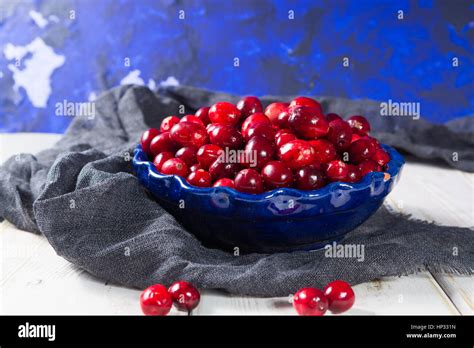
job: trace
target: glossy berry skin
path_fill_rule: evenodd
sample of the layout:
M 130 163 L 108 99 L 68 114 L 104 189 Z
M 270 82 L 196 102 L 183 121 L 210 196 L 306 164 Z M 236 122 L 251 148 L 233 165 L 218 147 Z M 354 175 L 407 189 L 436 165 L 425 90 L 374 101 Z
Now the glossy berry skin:
M 195 114 L 196 117 L 201 120 L 201 121 L 204 125 L 208 125 L 210 122 L 210 120 L 208 114 L 210 107 L 203 107 L 199 109 L 198 109 Z
M 193 171 L 188 175 L 187 180 L 191 185 L 199 187 L 211 187 L 212 183 L 212 178 L 210 173 L 202 169 L 198 169 L 194 171 Z
M 214 187 L 219 187 L 223 186 L 224 187 L 235 188 L 235 185 L 234 180 L 227 178 L 223 178 L 216 180 L 213 186 Z
M 269 119 L 272 123 L 273 124 L 277 124 L 277 120 L 280 113 L 284 111 L 289 107 L 289 103 L 277 102 L 268 105 L 265 109 L 264 113 Z
M 279 147 L 289 142 L 290 141 L 295 140 L 298 138 L 296 136 L 291 130 L 287 129 L 281 129 L 276 132 L 274 140 L 277 147 Z
M 325 287 L 323 291 L 328 301 L 328 307 L 331 312 L 335 314 L 342 313 L 350 309 L 353 305 L 355 301 L 355 295 L 353 290 L 350 285 L 346 282 L 339 280 L 331 282 Z
M 307 139 L 315 139 L 323 136 L 327 134 L 329 130 L 329 125 L 322 114 L 315 108 L 307 107 L 301 106 L 303 107 L 297 107 L 292 110 L 288 122 L 290 127 L 299 137 Z
M 235 189 L 241 192 L 252 194 L 258 194 L 263 192 L 263 181 L 260 175 L 257 170 L 251 169 L 243 169 L 236 175 L 234 181 L 235 185 Z
M 342 181 L 351 183 L 355 183 L 360 181 L 362 177 L 359 170 L 359 167 L 355 165 L 347 164 L 348 172 L 348 173 L 345 179 L 342 180 Z
M 375 154 L 376 149 L 371 141 L 367 139 L 361 138 L 350 145 L 349 150 L 348 150 L 350 158 L 349 158 L 351 162 L 356 164 L 360 163 L 365 160 L 371 159 Z
M 208 114 L 210 121 L 214 123 L 222 124 L 226 124 L 234 126 L 238 123 L 241 117 L 241 113 L 239 109 L 234 105 L 228 102 L 218 102 L 210 107 Z
M 197 160 L 203 169 L 207 169 L 221 154 L 224 150 L 219 146 L 212 144 L 205 144 L 198 149 L 196 156 Z
M 169 117 L 164 118 L 161 124 L 160 129 L 161 132 L 169 132 L 174 125 L 179 123 L 181 119 L 175 116 L 167 116 Z
M 314 149 L 315 153 L 315 160 L 318 162 L 323 164 L 328 163 L 333 160 L 337 159 L 337 153 L 335 148 L 333 144 L 330 142 L 326 140 L 322 139 L 316 139 L 318 140 L 313 140 L 309 141 L 309 142 Z
M 181 122 L 189 122 L 196 123 L 204 127 L 205 125 L 202 121 L 201 119 L 194 115 L 187 115 L 183 117 L 182 117 L 180 121 Z
M 371 172 L 377 172 L 381 171 L 381 167 L 375 162 L 370 160 L 366 160 L 358 164 L 358 167 L 361 177 L 363 177 L 367 174 Z
M 259 136 L 264 138 L 271 142 L 275 139 L 276 130 L 272 127 L 270 123 L 259 122 L 252 125 L 247 129 L 247 131 L 244 136 L 245 140 L 247 141 L 253 137 L 255 136 Z
M 193 165 L 189 167 L 189 171 L 192 172 L 193 172 L 199 169 L 205 169 L 198 163 L 197 163 L 193 164 Z
M 326 114 L 326 120 L 329 122 L 336 120 L 343 120 L 338 114 L 334 113 L 330 113 Z
M 143 151 L 149 155 L 151 155 L 150 146 L 150 144 L 154 137 L 155 137 L 160 134 L 159 130 L 155 128 L 150 128 L 143 133 L 141 139 L 141 144 Z
M 346 163 L 342 161 L 338 160 L 333 160 L 335 161 L 332 161 L 327 164 L 326 173 L 327 178 L 331 181 L 344 181 L 348 174 L 348 167 Z
M 324 173 L 320 170 L 311 165 L 306 167 L 298 169 L 295 174 L 295 185 L 297 189 L 304 190 L 315 190 L 325 186 L 326 182 Z
M 141 293 L 140 298 L 140 303 L 142 311 L 145 315 L 150 316 L 164 316 L 168 314 L 171 308 L 173 301 L 172 296 L 168 293 L 168 289 L 162 285 L 158 284 L 151 286 L 147 288 Z
M 291 187 L 293 182 L 293 173 L 283 162 L 279 161 L 271 161 L 265 165 L 262 170 L 261 173 L 266 189 L 273 189 L 285 187 Z
M 217 124 L 212 130 L 209 134 L 209 138 L 211 143 L 220 147 L 223 148 L 227 147 L 233 149 L 239 148 L 243 142 L 243 138 L 239 131 L 231 125 L 225 124 Z
M 306 316 L 320 316 L 324 315 L 327 310 L 328 306 L 328 301 L 326 297 L 322 291 L 318 289 L 314 288 L 302 288 L 296 292 L 293 298 L 293 306 L 296 310 L 299 315 Z
M 313 148 L 309 142 L 302 140 L 297 139 L 289 142 L 281 146 L 278 150 L 278 155 L 279 159 L 283 161 L 291 169 L 298 169 L 309 165 L 315 161 L 315 153 Z
M 362 138 L 362 136 L 360 136 L 360 135 L 353 132 L 351 140 L 351 144 L 352 143 Z
M 217 160 L 213 162 L 209 168 L 209 172 L 211 175 L 213 180 L 217 180 L 223 178 L 234 178 L 236 174 L 240 171 L 241 167 L 241 165 L 237 163 L 229 163 L 221 162 L 219 158 Z
M 352 132 L 351 128 L 348 123 L 343 120 L 335 120 L 329 122 L 329 131 L 327 135 L 327 139 L 335 146 L 337 150 L 342 151 L 346 149 L 351 145 L 352 137 Z
M 165 162 L 169 159 L 174 158 L 174 154 L 171 152 L 165 152 L 167 151 L 159 153 L 157 156 L 156 155 L 153 161 L 153 164 L 158 171 L 161 171 L 161 168 L 164 162 Z
M 263 166 L 274 158 L 275 150 L 273 144 L 266 139 L 262 137 L 256 136 L 251 139 L 248 142 L 245 146 L 244 151 L 245 158 L 242 162 L 246 165 L 259 171 Z
M 281 129 L 290 128 L 289 122 L 290 114 L 292 113 L 293 107 L 289 107 L 285 109 L 277 116 L 277 117 L 276 121 L 273 124 L 279 128 Z
M 208 142 L 208 138 L 206 130 L 203 126 L 196 123 L 190 122 L 180 122 L 172 127 L 170 134 L 172 140 L 183 147 L 194 146 L 192 147 L 198 148 Z
M 153 156 L 155 156 L 162 152 L 166 152 L 165 151 L 174 153 L 176 149 L 176 145 L 172 139 L 170 135 L 170 132 L 166 132 L 158 135 L 153 138 L 150 144 L 150 151 Z
M 302 107 L 300 106 L 307 107 L 315 108 L 320 112 L 318 113 L 322 114 L 322 108 L 320 104 L 320 103 L 313 99 L 308 97 L 304 97 L 300 96 L 292 100 L 290 104 L 290 107 Z
M 178 158 L 182 160 L 186 163 L 188 167 L 192 166 L 196 161 L 196 149 L 193 147 L 183 147 L 176 152 L 174 157 Z
M 257 97 L 253 96 L 247 96 L 239 100 L 239 101 L 236 106 L 240 111 L 243 118 L 245 118 L 253 114 L 258 113 L 262 113 L 263 109 L 262 105 L 260 101 Z
M 357 115 L 353 116 L 352 116 L 347 119 L 347 122 L 354 132 L 360 135 L 364 136 L 368 135 L 371 130 L 370 124 L 369 123 L 365 117 Z
M 371 159 L 377 163 L 378 165 L 383 166 L 387 164 L 390 160 L 390 157 L 387 152 L 386 152 L 381 148 L 380 148 L 376 150 L 375 153 Z
M 169 287 L 168 291 L 172 298 L 174 305 L 179 309 L 183 310 L 190 311 L 197 307 L 200 301 L 200 294 L 198 290 L 190 283 L 185 281 L 179 281 L 174 283 Z
M 255 113 L 244 120 L 241 127 L 241 133 L 244 137 L 247 133 L 247 130 L 252 126 L 259 123 L 265 123 L 270 124 L 270 121 L 267 116 L 266 116 L 262 113 Z
M 178 175 L 184 177 L 186 177 L 188 173 L 188 167 L 185 162 L 180 159 L 176 158 L 171 158 L 164 162 L 161 167 L 161 173 L 169 175 Z

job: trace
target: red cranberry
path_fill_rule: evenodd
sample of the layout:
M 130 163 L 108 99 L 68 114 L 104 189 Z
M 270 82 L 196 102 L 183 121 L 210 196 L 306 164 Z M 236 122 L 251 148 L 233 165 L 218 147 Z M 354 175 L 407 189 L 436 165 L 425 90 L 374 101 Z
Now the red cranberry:
M 161 124 L 160 131 L 163 132 L 169 132 L 174 125 L 179 123 L 181 119 L 175 116 L 169 116 L 165 118 L 164 118 Z
M 313 148 L 309 142 L 302 140 L 293 140 L 281 146 L 278 150 L 278 157 L 288 166 L 292 169 L 298 169 L 308 165 L 315 161 L 315 153 Z
M 228 102 L 218 102 L 211 106 L 208 113 L 210 121 L 214 123 L 226 124 L 234 126 L 239 122 L 241 115 L 240 110 L 234 105 Z
M 192 165 L 189 169 L 190 172 L 193 172 L 199 169 L 205 169 L 198 163 L 196 163 Z
M 336 120 L 343 120 L 338 114 L 334 113 L 330 113 L 326 114 L 326 120 L 329 122 Z
M 187 180 L 191 185 L 201 187 L 210 187 L 212 183 L 212 178 L 210 173 L 202 169 L 197 169 L 199 170 L 193 171 L 188 175 Z
M 165 152 L 167 151 L 159 153 L 157 156 L 156 155 L 153 161 L 153 164 L 158 171 L 161 171 L 161 168 L 164 162 L 165 162 L 169 159 L 173 158 L 174 156 L 175 155 L 171 152 Z
M 316 169 L 320 171 L 322 171 L 322 166 L 323 166 L 320 162 L 314 161 L 316 162 L 313 162 L 306 167 L 311 168 L 312 168 Z
M 256 194 L 263 192 L 263 183 L 262 179 L 260 175 L 256 170 L 252 169 L 242 169 L 236 176 L 234 180 L 235 186 L 237 190 L 245 193 Z
M 381 167 L 375 162 L 370 160 L 365 160 L 358 164 L 358 167 L 361 177 L 363 177 L 367 174 L 371 172 L 379 172 L 381 171 Z
M 140 303 L 142 311 L 145 315 L 154 316 L 164 316 L 168 314 L 171 308 L 173 302 L 172 297 L 168 292 L 167 288 L 160 284 L 156 284 L 149 287 L 142 292 L 140 296 Z
M 293 107 L 291 108 L 289 107 L 284 110 L 278 115 L 276 120 L 273 124 L 282 129 L 284 128 L 288 128 L 290 127 L 289 122 L 289 118 L 291 113 L 294 108 Z
M 230 125 L 226 124 L 217 124 L 209 134 L 209 138 L 211 143 L 219 146 L 223 148 L 227 147 L 233 149 L 239 148 L 243 144 L 243 139 L 240 133 L 237 129 Z
M 346 163 L 342 161 L 338 160 L 330 161 L 327 165 L 326 171 L 326 175 L 330 181 L 341 181 L 345 179 L 347 177 L 348 173 L 348 167 Z
M 378 165 L 383 166 L 385 165 L 390 161 L 390 157 L 387 152 L 385 152 L 382 148 L 378 148 L 380 149 L 377 149 L 373 157 L 372 158 Z
M 274 128 L 269 124 L 271 123 L 258 122 L 260 123 L 255 123 L 250 126 L 245 134 L 243 134 L 244 138 L 248 141 L 250 139 L 255 136 L 260 136 L 270 141 L 271 142 L 274 140 L 276 132 Z
M 326 182 L 324 174 L 322 171 L 310 165 L 310 166 L 305 167 L 297 170 L 295 179 L 296 187 L 301 190 L 313 190 L 318 189 L 325 186 Z
M 337 159 L 337 153 L 335 148 L 333 144 L 330 142 L 326 140 L 322 139 L 316 139 L 318 140 L 313 140 L 309 141 L 309 142 L 314 149 L 315 153 L 315 160 L 320 163 L 324 163 L 322 164 L 328 163 L 333 160 Z
M 293 176 L 292 172 L 283 162 L 279 161 L 271 161 L 264 166 L 261 172 L 262 177 L 267 188 L 272 189 L 284 187 L 291 187 L 293 180 Z
M 198 148 L 206 143 L 208 139 L 206 131 L 204 127 L 196 123 L 190 122 L 180 122 L 172 127 L 170 132 L 171 138 L 175 143 L 179 144 L 184 147 L 191 146 Z
M 189 122 L 196 123 L 204 127 L 205 125 L 202 121 L 201 119 L 194 115 L 187 115 L 183 117 L 182 117 L 180 121 L 181 122 Z
M 207 144 L 200 147 L 197 152 L 197 160 L 204 169 L 206 169 L 221 155 L 223 151 L 222 148 L 216 145 L 212 144 Z
M 153 138 L 150 144 L 150 152 L 155 156 L 162 152 L 166 151 L 175 153 L 174 152 L 176 149 L 176 145 L 173 141 L 171 137 L 170 132 L 166 132 L 158 135 Z
M 221 178 L 214 183 L 213 187 L 218 187 L 222 186 L 231 188 L 235 188 L 235 185 L 234 180 L 227 178 Z
M 182 310 L 190 311 L 197 307 L 200 301 L 200 294 L 198 290 L 190 283 L 185 281 L 179 281 L 174 283 L 169 287 L 168 291 L 171 296 L 174 303 L 176 307 Z
M 172 175 L 178 175 L 184 177 L 186 177 L 188 172 L 188 167 L 185 162 L 180 159 L 176 158 L 171 158 L 164 162 L 161 167 L 161 171 L 163 174 Z
M 244 159 L 241 161 L 246 165 L 259 170 L 267 163 L 273 159 L 275 152 L 275 150 L 271 142 L 264 138 L 256 136 L 249 140 L 244 149 Z
M 297 139 L 296 135 L 294 135 L 292 131 L 288 129 L 281 129 L 276 132 L 274 140 L 275 140 L 275 144 L 278 148 L 290 141 L 295 140 Z
M 241 127 L 241 132 L 244 136 L 247 132 L 248 128 L 258 123 L 266 123 L 270 124 L 270 120 L 264 114 L 260 113 L 255 113 L 244 120 Z
M 141 138 L 141 142 L 142 150 L 149 155 L 151 154 L 150 148 L 150 144 L 154 137 L 155 137 L 160 134 L 159 130 L 155 128 L 150 128 L 144 132 Z
M 348 118 L 347 122 L 355 133 L 359 133 L 358 134 L 363 136 L 368 135 L 371 129 L 370 125 L 366 118 L 362 116 L 356 115 Z
M 288 108 L 289 104 L 290 103 L 276 102 L 268 105 L 265 110 L 265 114 L 270 120 L 273 124 L 277 124 L 277 119 L 281 112 L 282 112 Z
M 328 300 L 322 291 L 318 289 L 312 288 L 303 288 L 297 291 L 293 298 L 293 305 L 299 315 L 306 316 L 320 316 L 324 315 L 327 310 L 328 306 Z
M 353 305 L 355 301 L 355 295 L 353 290 L 350 285 L 346 282 L 340 280 L 336 280 L 328 284 L 324 289 L 324 293 L 328 301 L 328 305 L 329 309 L 332 313 L 337 314 L 344 312 L 350 309 Z
M 226 163 L 219 160 L 221 159 L 217 159 L 217 160 L 213 162 L 209 168 L 209 172 L 214 180 L 217 180 L 223 178 L 234 178 L 241 168 L 241 166 L 237 163 Z
M 199 109 L 198 109 L 195 114 L 196 117 L 201 120 L 204 125 L 208 125 L 210 122 L 210 120 L 208 114 L 210 108 L 208 107 L 203 107 Z
M 360 181 L 361 179 L 361 175 L 358 166 L 347 164 L 348 172 L 348 173 L 345 179 L 341 180 L 343 181 L 351 183 L 355 183 Z
M 360 138 L 363 139 L 364 139 L 370 142 L 374 148 L 376 150 L 381 148 L 381 146 L 377 139 L 374 138 L 369 136 L 364 136 Z
M 186 163 L 188 167 L 192 166 L 196 161 L 196 149 L 193 147 L 183 147 L 176 152 L 174 157 L 178 158 L 182 160 Z
M 288 121 L 291 129 L 293 129 L 297 135 L 303 138 L 312 139 L 318 138 L 323 136 L 327 134 L 329 130 L 329 125 L 322 114 L 318 109 L 309 107 L 301 106 L 303 107 L 297 107 L 292 110 Z
M 350 161 L 353 163 L 359 163 L 365 160 L 372 158 L 375 154 L 375 148 L 372 142 L 367 139 L 361 138 L 350 145 L 349 150 Z
M 290 107 L 299 107 L 303 106 L 304 107 L 310 107 L 318 109 L 320 114 L 322 114 L 322 108 L 319 102 L 311 98 L 305 97 L 300 96 L 292 100 L 290 104 Z
M 243 118 L 244 117 L 245 118 L 253 114 L 258 113 L 262 113 L 263 111 L 262 105 L 260 101 L 257 97 L 253 96 L 247 96 L 239 100 L 239 101 L 236 106 L 240 111 Z
M 350 146 L 352 138 L 352 132 L 351 128 L 348 123 L 343 120 L 339 120 L 335 119 L 329 123 L 329 130 L 327 138 L 331 143 L 333 143 L 336 148 L 341 151 L 346 149 Z
M 206 126 L 206 131 L 209 135 L 212 131 L 212 129 L 213 131 L 215 127 L 219 125 L 218 124 L 210 123 Z
M 362 138 L 361 136 L 353 132 L 352 134 L 351 143 L 352 143 Z

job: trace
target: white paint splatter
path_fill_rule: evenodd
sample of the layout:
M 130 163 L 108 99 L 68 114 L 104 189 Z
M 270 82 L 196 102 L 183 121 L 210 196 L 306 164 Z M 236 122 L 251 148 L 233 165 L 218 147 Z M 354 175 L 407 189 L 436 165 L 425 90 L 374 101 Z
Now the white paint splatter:
M 120 85 L 134 84 L 137 85 L 145 85 L 145 84 L 144 80 L 140 77 L 141 72 L 137 69 L 131 71 L 120 81 Z
M 59 18 L 55 15 L 51 15 L 48 17 L 49 21 L 56 23 L 59 23 Z
M 178 80 L 173 76 L 169 76 L 166 80 L 160 82 L 160 86 L 163 87 L 174 86 L 178 86 L 180 84 Z
M 88 101 L 95 101 L 97 98 L 97 96 L 95 92 L 93 91 L 91 92 L 90 92 L 88 97 Z
M 45 108 L 51 93 L 51 76 L 55 70 L 64 64 L 65 60 L 64 56 L 56 54 L 50 46 L 46 45 L 41 38 L 35 38 L 31 43 L 25 46 L 15 46 L 9 42 L 5 47 L 3 53 L 8 60 L 15 60 L 20 61 L 26 54 L 31 53 L 31 57 L 24 61 L 24 69 L 20 70 L 15 64 L 9 64 L 8 69 L 13 72 L 14 85 L 13 88 L 17 92 L 21 86 L 26 93 L 33 106 L 40 108 Z
M 43 17 L 43 15 L 39 12 L 33 10 L 29 10 L 29 15 L 38 27 L 43 28 L 48 24 L 48 20 Z
M 154 90 L 156 89 L 156 83 L 153 79 L 149 79 L 148 81 L 148 85 L 147 85 L 149 89 Z

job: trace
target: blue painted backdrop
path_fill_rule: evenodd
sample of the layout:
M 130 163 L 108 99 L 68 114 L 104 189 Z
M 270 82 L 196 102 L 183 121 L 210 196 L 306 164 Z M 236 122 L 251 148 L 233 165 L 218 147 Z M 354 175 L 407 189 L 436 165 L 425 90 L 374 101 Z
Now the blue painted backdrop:
M 146 84 L 153 88 L 161 84 L 185 84 L 242 94 L 318 94 L 359 98 L 421 102 L 422 116 L 437 123 L 473 113 L 474 105 L 474 15 L 473 1 L 452 0 L 386 1 L 375 0 L 331 1 L 301 1 L 241 0 L 237 1 L 171 0 L 152 1 L 82 0 L 5 1 L 0 0 L 0 132 L 31 131 L 63 132 L 71 119 L 55 115 L 55 103 L 64 101 L 81 101 L 92 99 L 102 91 L 122 83 L 133 82 Z M 343 67 L 343 57 L 349 57 L 350 67 Z M 234 66 L 235 57 L 239 58 L 239 67 Z M 289 11 L 294 11 L 294 19 L 289 19 Z M 456 57 L 459 65 L 452 66 Z M 401 9 L 404 19 L 399 18 Z

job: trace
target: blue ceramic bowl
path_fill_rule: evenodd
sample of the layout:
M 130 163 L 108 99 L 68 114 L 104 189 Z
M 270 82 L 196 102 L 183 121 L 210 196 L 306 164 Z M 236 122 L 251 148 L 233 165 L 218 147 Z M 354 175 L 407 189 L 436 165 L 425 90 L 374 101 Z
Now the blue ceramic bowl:
M 227 187 L 201 188 L 189 185 L 183 177 L 160 174 L 149 160 L 139 144 L 133 157 L 133 167 L 140 182 L 151 192 L 158 202 L 201 240 L 206 246 L 217 247 L 233 252 L 238 248 L 240 252 L 261 252 L 268 253 L 301 250 L 312 250 L 342 239 L 344 235 L 364 222 L 380 207 L 384 199 L 398 181 L 404 164 L 404 159 L 396 150 L 386 145 L 382 145 L 391 157 L 387 172 L 375 172 L 367 174 L 360 182 L 354 184 L 339 182 L 332 183 L 318 190 L 306 191 L 288 188 L 277 189 L 256 195 L 242 193 Z

